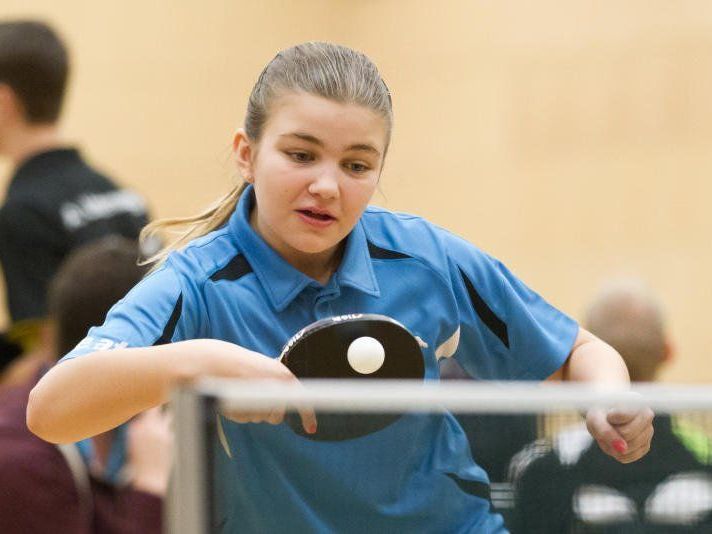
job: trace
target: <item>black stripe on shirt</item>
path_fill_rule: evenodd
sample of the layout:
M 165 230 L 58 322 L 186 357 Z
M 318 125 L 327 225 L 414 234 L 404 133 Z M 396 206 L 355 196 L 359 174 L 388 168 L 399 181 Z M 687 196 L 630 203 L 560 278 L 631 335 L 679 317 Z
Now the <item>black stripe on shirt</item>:
M 182 311 L 182 303 L 183 297 L 181 292 L 171 315 L 163 331 L 162 335 L 158 338 L 153 346 L 171 343 L 176 327 Z
M 404 259 L 411 258 L 411 256 L 398 252 L 382 248 L 375 245 L 369 241 L 367 243 L 370 256 L 374 259 L 385 259 L 389 260 L 396 259 Z
M 463 269 L 459 268 L 460 273 L 464 282 L 472 304 L 477 314 L 490 331 L 498 337 L 505 347 L 509 348 L 508 330 L 506 323 L 496 316 L 495 314 L 479 294 L 472 283 L 462 270 Z
M 252 268 L 243 255 L 238 254 L 224 267 L 213 274 L 210 278 L 213 281 L 224 280 L 233 281 L 237 280 L 243 276 L 252 272 Z
M 489 484 L 484 482 L 465 480 L 460 478 L 454 474 L 450 473 L 446 473 L 448 477 L 452 479 L 459 487 L 464 492 L 474 496 L 491 502 L 491 490 Z

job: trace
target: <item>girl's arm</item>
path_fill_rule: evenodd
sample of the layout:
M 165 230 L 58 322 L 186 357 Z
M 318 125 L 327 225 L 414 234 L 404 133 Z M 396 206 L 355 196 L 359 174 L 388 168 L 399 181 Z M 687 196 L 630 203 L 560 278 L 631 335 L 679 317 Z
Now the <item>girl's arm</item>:
M 174 385 L 203 376 L 214 376 L 285 380 L 297 380 L 286 367 L 278 361 L 236 345 L 219 340 L 199 339 L 151 347 L 119 349 L 83 355 L 56 365 L 40 381 L 30 393 L 27 415 L 27 424 L 30 430 L 45 440 L 56 443 L 74 442 L 113 428 L 141 412 L 168 401 L 170 391 Z M 315 428 L 316 422 L 312 411 L 300 410 L 305 430 Z
M 603 451 L 623 463 L 628 463 L 639 459 L 649 451 L 653 433 L 653 412 L 649 409 L 606 410 L 599 408 L 592 408 L 586 414 L 587 428 Z M 623 388 L 627 388 L 630 382 L 628 372 L 623 359 L 613 348 L 581 327 L 572 350 L 566 362 L 560 371 L 564 380 L 577 381 Z
M 628 387 L 630 382 L 627 368 L 622 358 L 617 351 L 585 329 L 580 327 L 575 343 L 567 360 L 561 369 L 563 380 L 596 383 L 614 386 Z

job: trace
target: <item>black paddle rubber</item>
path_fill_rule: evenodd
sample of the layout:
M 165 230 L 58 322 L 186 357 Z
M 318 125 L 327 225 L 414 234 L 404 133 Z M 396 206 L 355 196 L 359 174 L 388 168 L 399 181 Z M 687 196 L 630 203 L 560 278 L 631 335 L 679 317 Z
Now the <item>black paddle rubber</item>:
M 389 317 L 375 314 L 355 314 L 322 319 L 302 329 L 287 342 L 280 357 L 282 362 L 299 379 L 424 379 L 424 365 L 423 356 L 417 340 L 404 326 Z M 338 441 L 360 437 L 385 428 L 399 418 L 400 414 L 379 414 L 317 413 L 317 433 L 308 435 L 304 430 L 298 413 L 291 411 L 285 415 L 285 420 L 296 433 L 309 439 L 323 441 Z M 362 374 L 353 369 L 347 358 L 348 349 L 352 342 L 361 337 L 370 337 L 380 341 L 386 355 L 382 366 L 371 374 Z

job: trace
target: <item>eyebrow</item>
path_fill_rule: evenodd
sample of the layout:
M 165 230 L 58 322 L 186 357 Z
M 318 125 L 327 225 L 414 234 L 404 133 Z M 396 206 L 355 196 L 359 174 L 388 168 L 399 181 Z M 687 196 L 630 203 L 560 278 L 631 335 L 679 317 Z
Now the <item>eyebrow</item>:
M 324 147 L 324 142 L 310 134 L 299 132 L 295 132 L 287 134 L 283 134 L 279 137 L 294 137 L 316 145 L 320 147 Z M 349 151 L 353 150 L 370 152 L 378 156 L 381 155 L 380 151 L 372 145 L 364 143 L 360 143 L 349 146 L 346 150 Z

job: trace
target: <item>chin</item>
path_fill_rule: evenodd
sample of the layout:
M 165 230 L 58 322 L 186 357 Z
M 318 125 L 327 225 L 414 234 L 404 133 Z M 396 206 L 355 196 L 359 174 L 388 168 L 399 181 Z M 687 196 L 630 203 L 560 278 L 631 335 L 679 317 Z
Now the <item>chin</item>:
M 290 243 L 290 246 L 301 253 L 310 254 L 317 254 L 322 253 L 331 249 L 337 245 L 339 241 L 328 240 L 316 237 L 305 237 L 307 238 L 297 239 Z

